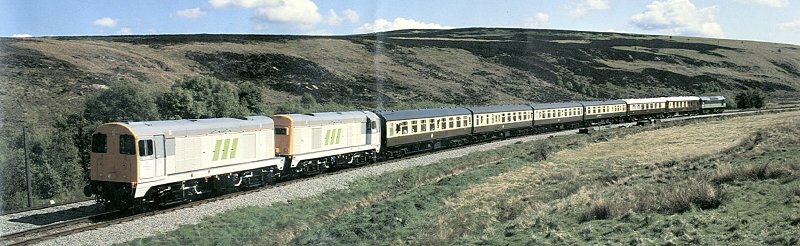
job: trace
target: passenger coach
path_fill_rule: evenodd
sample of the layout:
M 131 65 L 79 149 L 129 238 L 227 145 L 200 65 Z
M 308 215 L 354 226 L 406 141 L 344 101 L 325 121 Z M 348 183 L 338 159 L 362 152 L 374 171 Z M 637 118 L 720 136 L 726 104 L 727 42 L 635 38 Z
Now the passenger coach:
M 390 157 L 394 157 L 436 149 L 465 144 L 469 140 L 472 129 L 472 112 L 465 108 L 443 108 L 439 109 L 424 109 L 389 111 L 377 112 L 383 123 L 382 151 Z
M 479 141 L 496 138 L 502 138 L 526 134 L 531 131 L 533 124 L 533 108 L 528 105 L 500 105 L 496 106 L 468 107 L 473 114 L 472 120 L 473 122 L 473 133 Z

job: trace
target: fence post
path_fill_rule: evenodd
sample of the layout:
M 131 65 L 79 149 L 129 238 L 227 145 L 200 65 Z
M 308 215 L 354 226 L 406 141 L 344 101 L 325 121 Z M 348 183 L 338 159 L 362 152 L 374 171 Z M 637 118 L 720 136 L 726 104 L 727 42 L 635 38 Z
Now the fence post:
M 29 148 L 27 138 L 27 127 L 24 127 L 23 130 L 24 155 L 25 169 L 26 174 L 27 192 L 27 200 L 29 209 L 32 205 L 32 199 L 31 180 L 29 164 Z

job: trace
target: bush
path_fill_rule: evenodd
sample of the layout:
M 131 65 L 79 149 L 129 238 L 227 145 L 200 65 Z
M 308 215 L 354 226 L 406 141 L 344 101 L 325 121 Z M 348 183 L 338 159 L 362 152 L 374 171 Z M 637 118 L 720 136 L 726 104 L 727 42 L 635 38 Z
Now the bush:
M 141 89 L 141 87 L 128 82 L 116 82 L 111 85 L 109 89 L 103 91 L 88 98 L 85 103 L 86 107 L 84 116 L 89 120 L 105 122 L 124 121 L 138 121 L 159 119 L 154 97 L 149 93 Z
M 241 83 L 242 89 L 230 82 L 217 79 L 212 77 L 202 76 L 176 82 L 169 91 L 159 96 L 157 100 L 159 111 L 164 118 L 171 119 L 179 119 L 225 117 L 238 117 L 263 113 L 267 111 L 262 101 L 262 95 L 260 89 L 249 83 Z
M 678 187 L 674 189 L 664 192 L 663 197 L 657 210 L 663 213 L 668 214 L 679 213 L 687 211 L 693 206 L 696 206 L 703 209 L 717 208 L 721 203 L 721 199 L 715 187 L 711 184 L 706 182 L 695 181 L 687 184 L 683 187 Z
M 737 94 L 735 99 L 737 107 L 741 109 L 752 108 L 763 108 L 765 105 L 766 96 L 762 91 L 758 90 L 747 90 Z
M 766 164 L 756 165 L 740 166 L 735 168 L 729 164 L 724 164 L 717 167 L 711 180 L 716 183 L 727 183 L 735 181 L 752 180 L 757 180 L 774 179 L 793 174 L 792 173 L 792 168 L 785 165 L 770 165 L 770 163 L 764 163 Z

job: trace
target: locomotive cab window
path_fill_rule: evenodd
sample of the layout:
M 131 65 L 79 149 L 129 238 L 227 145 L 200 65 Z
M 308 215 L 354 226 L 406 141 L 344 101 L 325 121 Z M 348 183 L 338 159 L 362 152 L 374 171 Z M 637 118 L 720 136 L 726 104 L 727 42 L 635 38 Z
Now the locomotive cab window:
M 148 156 L 153 155 L 153 140 L 140 140 L 138 144 L 139 144 L 139 156 Z
M 93 153 L 106 153 L 107 151 L 107 135 L 105 134 L 98 133 L 92 135 L 91 149 Z
M 120 135 L 119 140 L 119 150 L 120 154 L 131 155 L 135 154 L 135 141 L 133 136 L 131 135 Z

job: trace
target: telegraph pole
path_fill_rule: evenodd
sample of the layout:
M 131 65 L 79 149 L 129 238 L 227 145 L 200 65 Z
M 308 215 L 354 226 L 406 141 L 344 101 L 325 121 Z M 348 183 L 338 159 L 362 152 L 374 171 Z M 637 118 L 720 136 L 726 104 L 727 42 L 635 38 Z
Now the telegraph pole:
M 25 169 L 26 174 L 27 192 L 27 200 L 29 209 L 32 205 L 32 199 L 31 180 L 29 164 L 29 150 L 27 138 L 27 127 L 24 127 L 23 130 L 24 155 Z

